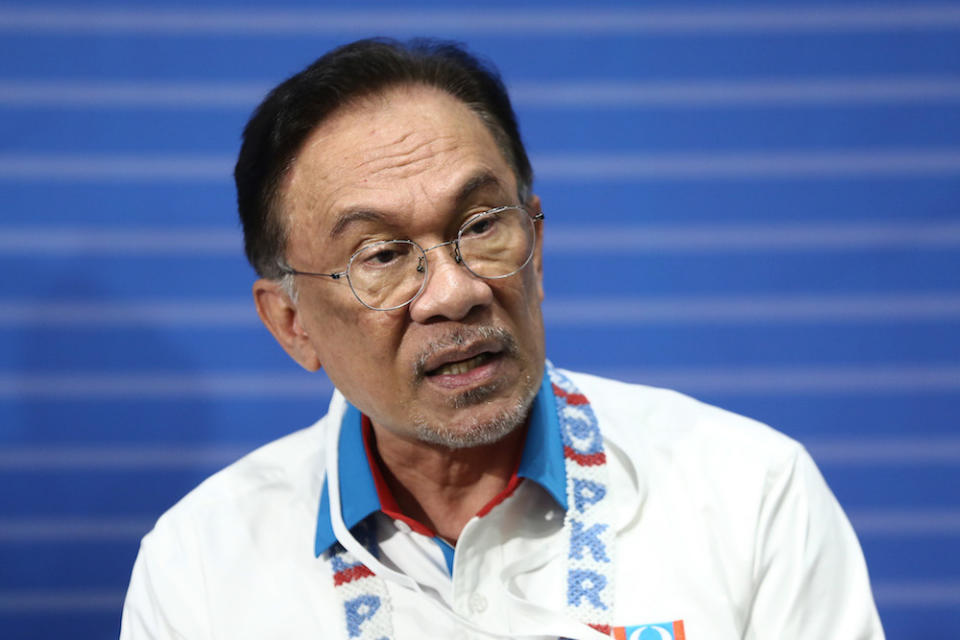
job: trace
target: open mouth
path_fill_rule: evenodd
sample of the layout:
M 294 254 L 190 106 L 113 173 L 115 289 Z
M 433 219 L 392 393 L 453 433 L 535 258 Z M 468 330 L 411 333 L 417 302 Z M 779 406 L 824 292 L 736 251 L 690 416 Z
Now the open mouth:
M 517 351 L 515 339 L 506 329 L 491 327 L 464 328 L 441 337 L 427 344 L 417 358 L 414 367 L 417 382 L 429 381 L 434 389 L 462 390 L 466 388 L 492 384 L 511 370 L 503 368 L 516 357 Z
M 485 352 L 463 360 L 446 363 L 426 372 L 426 376 L 431 377 L 445 375 L 461 375 L 488 363 L 500 354 Z

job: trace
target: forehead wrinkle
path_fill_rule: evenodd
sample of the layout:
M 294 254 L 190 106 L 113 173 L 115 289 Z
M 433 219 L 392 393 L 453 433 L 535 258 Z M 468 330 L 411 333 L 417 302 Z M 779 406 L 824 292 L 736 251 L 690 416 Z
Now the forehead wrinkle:
M 408 132 L 394 141 L 386 143 L 368 151 L 362 159 L 354 166 L 358 169 L 364 169 L 374 175 L 413 169 L 418 165 L 427 162 L 435 161 L 438 156 L 453 149 L 456 145 L 454 136 L 434 136 L 417 142 L 409 139 L 415 136 L 414 132 Z

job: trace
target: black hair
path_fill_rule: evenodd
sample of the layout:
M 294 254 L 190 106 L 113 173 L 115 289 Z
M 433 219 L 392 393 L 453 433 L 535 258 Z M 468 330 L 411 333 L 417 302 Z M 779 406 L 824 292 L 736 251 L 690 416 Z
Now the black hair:
M 286 244 L 284 225 L 278 210 L 282 182 L 305 140 L 330 114 L 346 103 L 402 85 L 426 85 L 442 90 L 462 101 L 483 120 L 516 175 L 521 202 L 528 197 L 533 178 L 532 168 L 522 142 L 509 97 L 497 71 L 466 51 L 462 45 L 447 41 L 417 39 L 402 43 L 391 39 L 376 38 L 357 41 L 334 49 L 273 89 L 256 109 L 244 129 L 243 140 L 234 172 L 240 218 L 244 232 L 245 250 L 249 262 L 261 277 L 281 278 L 280 264 Z

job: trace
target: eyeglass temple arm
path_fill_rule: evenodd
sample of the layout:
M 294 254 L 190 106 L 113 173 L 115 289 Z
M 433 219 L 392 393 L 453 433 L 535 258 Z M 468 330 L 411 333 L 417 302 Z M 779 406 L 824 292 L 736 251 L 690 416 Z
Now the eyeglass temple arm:
M 331 273 L 308 272 L 296 270 L 289 267 L 281 266 L 280 269 L 282 273 L 289 275 L 298 275 L 316 277 L 327 277 L 337 280 L 346 275 L 346 271 Z

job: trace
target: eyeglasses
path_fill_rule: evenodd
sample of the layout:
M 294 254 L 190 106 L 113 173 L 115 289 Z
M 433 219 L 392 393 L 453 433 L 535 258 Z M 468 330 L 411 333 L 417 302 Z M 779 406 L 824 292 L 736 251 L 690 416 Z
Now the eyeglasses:
M 475 276 L 486 279 L 502 279 L 515 274 L 525 267 L 533 256 L 536 240 L 534 222 L 544 220 L 543 212 L 532 215 L 522 206 L 504 206 L 485 211 L 472 216 L 462 225 L 455 239 L 425 249 L 412 240 L 393 240 L 376 242 L 361 248 L 352 255 L 343 271 L 331 273 L 303 272 L 281 264 L 281 271 L 286 274 L 330 278 L 337 281 L 345 277 L 359 302 L 370 309 L 387 311 L 400 308 L 414 301 L 425 289 L 428 265 L 425 254 L 435 249 L 453 245 L 453 259 L 468 269 Z

